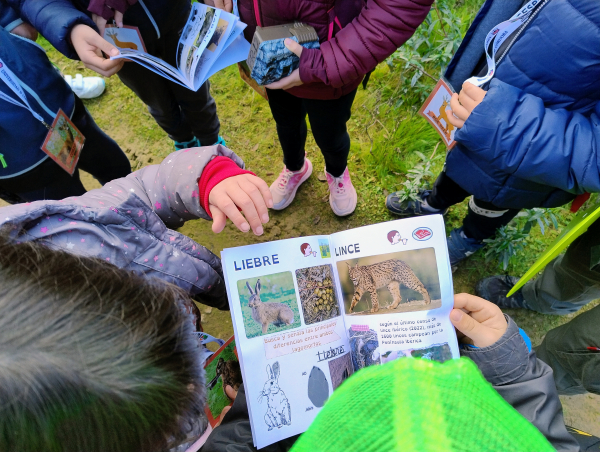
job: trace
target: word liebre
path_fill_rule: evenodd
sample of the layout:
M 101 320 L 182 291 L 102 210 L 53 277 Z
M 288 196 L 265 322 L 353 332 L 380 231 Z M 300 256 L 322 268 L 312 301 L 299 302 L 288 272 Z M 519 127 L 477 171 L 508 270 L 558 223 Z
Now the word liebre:
M 334 249 L 336 257 L 337 256 L 342 256 L 342 255 L 358 253 L 360 252 L 359 245 L 358 243 L 354 244 L 351 244 L 346 246 L 340 247 Z
M 345 353 L 344 346 L 342 345 L 340 346 L 335 348 L 331 348 L 328 350 L 321 352 L 317 352 L 319 362 L 325 360 L 327 360 L 343 354 Z
M 275 255 L 269 256 L 258 257 L 241 260 L 241 267 L 238 266 L 238 262 L 234 260 L 234 265 L 235 271 L 250 269 L 270 265 L 276 265 L 280 263 L 279 261 L 278 254 L 273 254 Z

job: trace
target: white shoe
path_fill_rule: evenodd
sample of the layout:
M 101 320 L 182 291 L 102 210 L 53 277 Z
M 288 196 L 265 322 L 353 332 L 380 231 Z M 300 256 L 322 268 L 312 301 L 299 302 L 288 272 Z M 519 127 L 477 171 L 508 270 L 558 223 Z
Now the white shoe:
M 312 173 L 312 165 L 309 159 L 305 157 L 305 162 L 303 168 L 298 171 L 290 171 L 285 166 L 276 180 L 271 184 L 270 189 L 273 199 L 274 204 L 272 209 L 277 210 L 281 210 L 287 207 L 293 200 L 300 185 L 309 178 Z
M 354 212 L 357 204 L 357 194 L 350 179 L 348 168 L 346 167 L 342 175 L 338 177 L 335 177 L 325 171 L 330 192 L 329 201 L 331 207 L 334 213 L 339 216 L 347 216 Z
M 80 74 L 76 74 L 75 79 L 69 75 L 65 75 L 64 77 L 66 81 L 70 86 L 75 94 L 82 99 L 91 99 L 99 96 L 105 91 L 105 81 L 100 77 L 84 77 Z

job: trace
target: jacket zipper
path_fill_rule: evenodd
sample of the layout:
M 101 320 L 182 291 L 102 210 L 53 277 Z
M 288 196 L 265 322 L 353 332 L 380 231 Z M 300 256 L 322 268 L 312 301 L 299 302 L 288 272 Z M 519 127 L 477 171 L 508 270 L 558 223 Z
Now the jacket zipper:
M 254 12 L 256 21 L 258 26 L 262 27 L 261 15 L 260 14 L 259 0 L 253 0 Z
M 529 24 L 539 13 L 549 0 L 543 0 L 537 8 L 531 15 L 525 23 L 519 30 L 513 39 L 496 62 L 496 68 L 499 64 L 519 37 Z

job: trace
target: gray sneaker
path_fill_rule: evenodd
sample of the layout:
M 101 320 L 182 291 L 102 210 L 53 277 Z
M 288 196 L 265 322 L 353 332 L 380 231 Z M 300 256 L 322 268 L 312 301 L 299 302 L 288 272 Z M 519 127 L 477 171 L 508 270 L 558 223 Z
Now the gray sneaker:
M 514 294 L 507 298 L 506 295 L 519 280 L 519 278 L 506 275 L 496 275 L 479 281 L 475 287 L 475 291 L 476 295 L 493 303 L 502 309 L 514 309 L 519 308 L 532 310 L 525 301 L 521 289 L 515 292 Z

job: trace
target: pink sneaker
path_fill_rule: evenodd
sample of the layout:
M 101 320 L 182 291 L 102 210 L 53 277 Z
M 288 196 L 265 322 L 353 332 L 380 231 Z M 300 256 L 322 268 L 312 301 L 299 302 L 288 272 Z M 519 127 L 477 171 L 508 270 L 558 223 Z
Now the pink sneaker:
M 276 180 L 271 184 L 270 189 L 273 199 L 274 204 L 272 209 L 277 210 L 282 210 L 288 206 L 293 200 L 300 185 L 309 178 L 312 173 L 312 165 L 309 159 L 305 157 L 305 162 L 303 168 L 298 171 L 289 171 L 285 166 Z
M 348 168 L 346 167 L 344 173 L 338 177 L 334 177 L 326 171 L 325 172 L 330 191 L 329 202 L 334 213 L 339 216 L 346 216 L 351 214 L 355 210 L 357 203 L 357 194 L 350 179 Z

